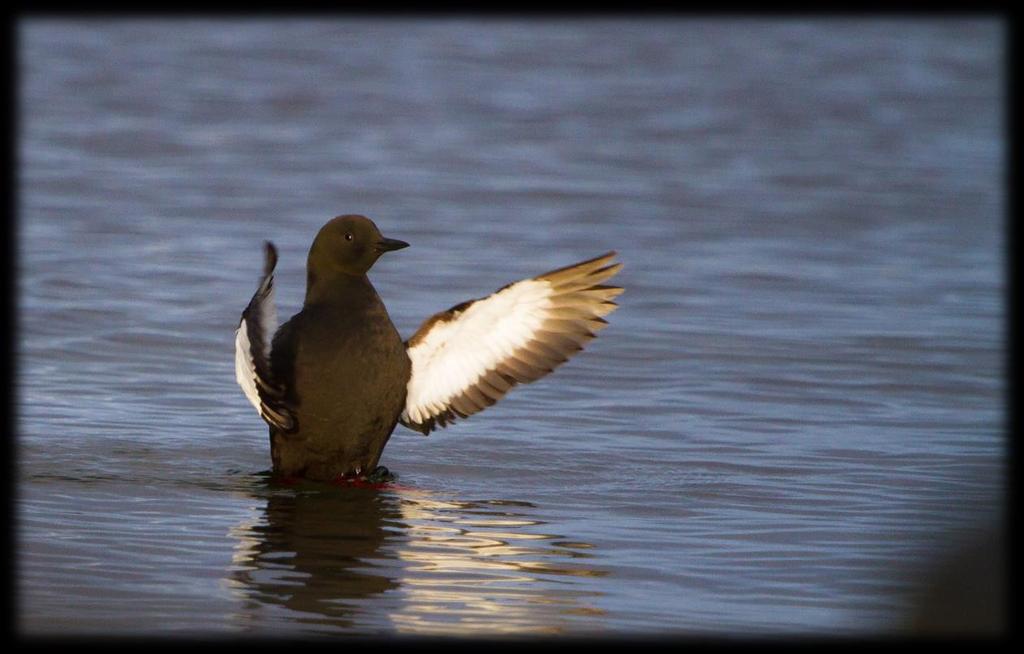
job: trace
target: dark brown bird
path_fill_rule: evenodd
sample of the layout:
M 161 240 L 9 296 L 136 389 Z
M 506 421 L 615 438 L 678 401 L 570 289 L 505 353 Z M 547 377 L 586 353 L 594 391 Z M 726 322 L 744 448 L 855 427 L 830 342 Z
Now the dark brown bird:
M 405 242 L 383 237 L 374 223 L 364 216 L 344 215 L 331 220 L 317 233 L 307 259 L 307 288 L 302 310 L 276 330 L 273 275 L 278 255 L 272 243 L 266 242 L 264 274 L 236 329 L 236 380 L 269 426 L 272 464 L 276 475 L 322 480 L 363 476 L 375 471 L 382 451 L 398 422 L 424 434 L 492 405 L 516 384 L 537 380 L 568 359 L 608 323 L 602 318 L 618 307 L 613 300 L 624 289 L 600 284 L 618 272 L 622 264 L 611 263 L 614 252 L 505 286 L 489 296 L 464 302 L 429 318 L 408 341 L 403 342 L 366 274 L 383 253 L 407 247 Z

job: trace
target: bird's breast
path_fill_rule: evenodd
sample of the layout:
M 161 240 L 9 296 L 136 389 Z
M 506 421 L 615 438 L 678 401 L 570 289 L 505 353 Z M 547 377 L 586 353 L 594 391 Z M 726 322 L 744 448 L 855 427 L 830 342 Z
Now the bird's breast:
M 322 422 L 361 423 L 399 415 L 404 405 L 406 389 L 411 369 L 411 364 L 400 336 L 389 318 L 353 320 L 351 315 L 325 316 L 315 321 L 305 321 L 297 340 L 294 383 L 301 423 Z

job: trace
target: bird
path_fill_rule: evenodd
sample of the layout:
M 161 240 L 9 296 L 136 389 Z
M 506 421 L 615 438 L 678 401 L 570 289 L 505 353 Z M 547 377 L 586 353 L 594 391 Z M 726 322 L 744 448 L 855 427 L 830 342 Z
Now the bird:
M 462 302 L 429 317 L 408 339 L 403 340 L 366 274 L 383 254 L 409 247 L 406 241 L 384 237 L 372 219 L 348 213 L 329 220 L 317 233 L 308 252 L 305 298 L 301 310 L 278 327 L 275 303 L 274 273 L 279 255 L 271 240 L 264 243 L 264 267 L 256 290 L 242 314 L 235 335 L 235 379 L 268 427 L 273 475 L 280 478 L 315 480 L 364 479 L 388 470 L 377 463 L 397 424 L 426 435 L 491 406 L 516 385 L 537 381 L 565 362 L 609 324 L 603 317 L 614 311 L 623 288 L 602 283 L 620 271 L 615 251 L 503 286 L 491 294 Z

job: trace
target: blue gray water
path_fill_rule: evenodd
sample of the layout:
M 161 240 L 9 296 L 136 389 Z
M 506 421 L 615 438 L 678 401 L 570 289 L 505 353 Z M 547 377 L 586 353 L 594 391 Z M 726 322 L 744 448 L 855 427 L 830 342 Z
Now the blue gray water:
M 607 19 L 603 20 L 69 20 L 32 18 L 19 23 L 19 149 L 16 553 L 17 627 L 22 634 L 232 634 L 429 633 L 906 634 L 941 561 L 1000 517 L 1005 476 L 1003 30 L 996 20 Z M 400 484 L 382 491 L 270 485 L 266 429 L 233 380 L 233 329 L 258 280 L 264 238 L 279 245 L 278 310 L 287 318 L 302 302 L 305 253 L 319 226 L 339 213 L 363 213 L 412 246 L 381 261 L 370 276 L 406 337 L 427 315 L 515 280 L 615 249 L 623 262 L 621 307 L 587 351 L 543 381 L 516 390 L 495 407 L 426 438 L 400 427 L 382 457 Z

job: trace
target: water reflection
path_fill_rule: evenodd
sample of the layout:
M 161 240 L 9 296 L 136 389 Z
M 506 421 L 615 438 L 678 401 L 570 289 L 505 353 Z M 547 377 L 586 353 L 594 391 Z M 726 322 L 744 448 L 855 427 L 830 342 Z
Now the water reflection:
M 546 532 L 532 504 L 505 500 L 462 501 L 431 491 L 396 488 L 379 491 L 312 485 L 299 488 L 264 488 L 255 490 L 266 506 L 230 531 L 237 542 L 227 583 L 243 606 L 235 616 L 236 626 L 246 631 L 272 627 L 276 617 L 314 631 L 395 631 L 409 633 L 535 633 L 600 630 L 605 612 L 593 604 L 599 594 L 587 580 L 608 574 L 594 565 L 591 545 Z
M 231 534 L 238 539 L 233 558 L 229 584 L 243 600 L 244 609 L 238 617 L 244 626 L 257 627 L 265 617 L 261 609 L 266 606 L 279 606 L 304 616 L 313 616 L 314 621 L 325 618 L 337 626 L 346 627 L 352 624 L 353 603 L 396 587 L 392 575 L 370 572 L 368 561 L 376 555 L 386 538 L 385 521 L 394 520 L 395 511 L 382 497 L 372 497 L 361 494 L 335 492 L 271 491 L 262 513 L 234 528 Z

